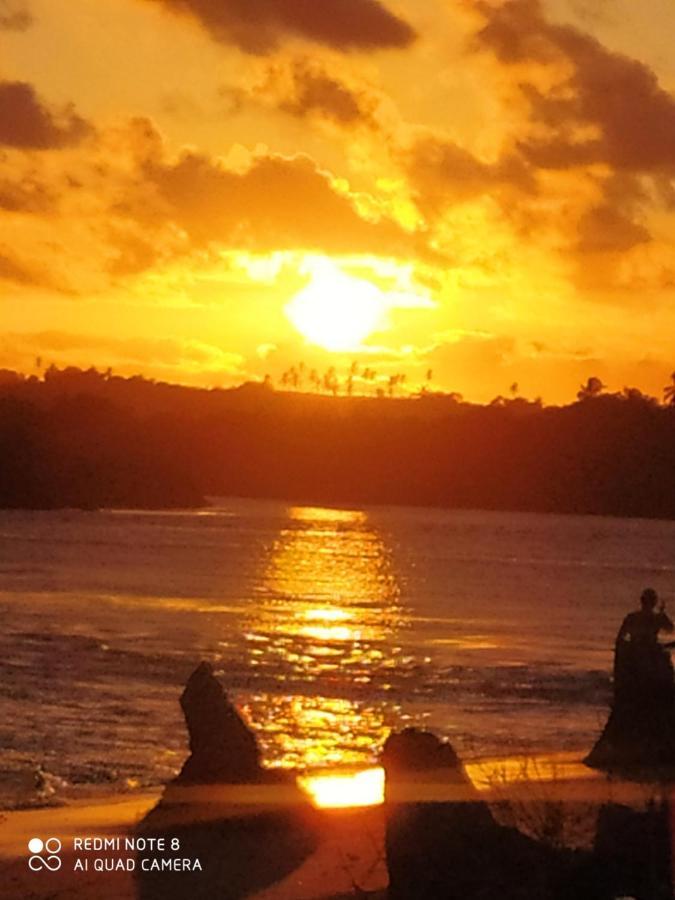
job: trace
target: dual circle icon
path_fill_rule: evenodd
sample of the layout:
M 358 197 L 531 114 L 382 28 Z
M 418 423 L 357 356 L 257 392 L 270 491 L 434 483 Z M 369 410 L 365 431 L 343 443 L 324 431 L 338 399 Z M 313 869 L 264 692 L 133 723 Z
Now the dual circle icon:
M 54 872 L 60 869 L 62 862 L 58 855 L 62 848 L 62 843 L 57 837 L 51 837 L 43 841 L 41 838 L 35 837 L 28 841 L 28 849 L 31 855 L 29 859 L 29 868 L 35 872 L 45 869 Z

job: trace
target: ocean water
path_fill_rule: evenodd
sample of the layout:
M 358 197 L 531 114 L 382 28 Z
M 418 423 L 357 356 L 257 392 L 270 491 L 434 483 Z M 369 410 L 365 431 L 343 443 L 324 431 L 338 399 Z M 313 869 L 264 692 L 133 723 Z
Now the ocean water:
M 641 588 L 651 584 L 669 600 L 675 588 L 675 526 L 673 522 L 431 509 L 310 507 L 263 501 L 219 500 L 208 510 L 196 512 L 0 512 L 0 807 L 157 785 L 176 774 L 188 750 L 178 699 L 182 685 L 199 660 L 210 659 L 229 693 L 257 732 L 267 764 L 305 769 L 371 764 L 390 729 L 412 724 L 428 727 L 449 738 L 466 760 L 512 754 L 588 750 L 603 723 L 609 698 L 613 639 L 624 614 L 636 606 Z

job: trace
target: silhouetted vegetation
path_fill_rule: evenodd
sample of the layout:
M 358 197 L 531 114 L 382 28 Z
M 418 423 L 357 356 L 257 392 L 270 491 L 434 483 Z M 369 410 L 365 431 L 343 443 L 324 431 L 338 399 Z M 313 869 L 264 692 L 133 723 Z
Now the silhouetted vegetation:
M 671 375 L 671 382 L 664 387 L 664 402 L 672 406 L 675 406 L 675 370 Z
M 139 387 L 148 385 L 141 379 L 115 379 L 92 370 L 84 372 L 72 369 L 61 371 L 49 369 L 43 381 L 21 378 L 14 373 L 0 370 L 0 506 L 12 508 L 107 507 L 161 508 L 199 506 L 205 502 L 192 475 L 192 460 L 168 441 L 166 422 L 161 414 L 152 412 L 148 406 L 142 410 L 128 401 Z
M 101 506 L 168 506 L 197 504 L 202 495 L 236 495 L 316 502 L 407 504 L 675 518 L 675 409 L 667 393 L 664 405 L 632 388 L 610 395 L 599 380 L 590 377 L 571 406 L 549 407 L 517 396 L 517 386 L 485 407 L 463 401 L 460 395 L 421 391 L 414 396 L 396 396 L 401 380 L 386 384 L 378 397 L 358 395 L 348 387 L 333 392 L 329 376 L 320 394 L 311 392 L 312 372 L 302 372 L 310 392 L 274 390 L 270 380 L 229 390 L 204 390 L 153 382 L 138 376 L 124 379 L 111 372 L 50 368 L 41 379 L 0 371 L 0 504 L 6 507 Z
M 396 395 L 398 389 L 406 385 L 407 377 L 405 373 L 379 374 L 371 367 L 362 367 L 356 362 L 352 362 L 346 373 L 340 374 L 334 365 L 329 367 L 323 374 L 316 369 L 308 369 L 302 361 L 283 372 L 278 381 L 278 386 L 283 390 L 318 393 L 335 396 L 339 395 L 352 396 L 356 393 L 379 397 Z M 428 392 L 432 374 L 429 369 L 425 382 L 419 388 L 420 393 Z M 267 375 L 264 382 L 271 387 L 276 386 L 271 376 Z

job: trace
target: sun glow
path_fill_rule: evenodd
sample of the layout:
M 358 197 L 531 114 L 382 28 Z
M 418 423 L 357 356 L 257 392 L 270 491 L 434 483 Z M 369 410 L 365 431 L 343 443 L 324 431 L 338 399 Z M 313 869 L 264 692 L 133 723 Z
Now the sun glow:
M 384 799 L 384 770 L 380 767 L 374 767 L 370 769 L 347 773 L 331 774 L 320 773 L 302 776 L 298 780 L 300 785 L 310 796 L 315 806 L 322 808 L 341 808 L 380 805 Z
M 294 296 L 284 310 L 293 325 L 308 341 L 331 351 L 351 351 L 359 349 L 363 342 L 375 332 L 387 328 L 386 311 L 392 305 L 385 294 L 371 282 L 348 275 L 328 259 L 313 259 L 307 268 L 311 275 L 310 283 Z

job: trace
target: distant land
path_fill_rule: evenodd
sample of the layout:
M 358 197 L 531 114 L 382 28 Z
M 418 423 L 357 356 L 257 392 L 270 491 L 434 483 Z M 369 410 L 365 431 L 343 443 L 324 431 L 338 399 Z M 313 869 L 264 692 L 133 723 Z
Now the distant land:
M 592 377 L 572 404 L 554 408 L 520 398 L 498 398 L 489 406 L 464 402 L 456 395 L 424 393 L 413 398 L 341 396 L 275 390 L 267 384 L 249 383 L 233 389 L 197 389 L 97 371 L 49 368 L 41 378 L 0 370 L 0 507 L 40 509 L 71 507 L 90 509 L 105 507 L 172 508 L 201 506 L 208 495 L 231 495 L 325 504 L 390 504 L 669 518 L 675 518 L 675 405 L 664 405 L 634 389 L 608 395 Z

